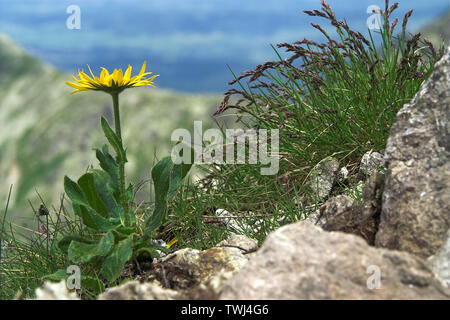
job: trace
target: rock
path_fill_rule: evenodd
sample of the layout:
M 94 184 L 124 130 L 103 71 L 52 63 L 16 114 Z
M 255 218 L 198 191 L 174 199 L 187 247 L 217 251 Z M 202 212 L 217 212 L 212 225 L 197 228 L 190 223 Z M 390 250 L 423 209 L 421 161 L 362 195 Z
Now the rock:
M 247 261 L 240 249 L 228 247 L 215 247 L 204 251 L 200 251 L 187 248 L 179 250 L 174 253 L 167 256 L 163 262 L 165 268 L 171 268 L 182 269 L 185 273 L 189 274 L 191 279 L 199 282 L 203 282 L 223 272 L 234 272 L 240 269 Z
M 443 246 L 436 252 L 436 254 L 428 258 L 427 262 L 431 269 L 435 274 L 442 282 L 445 285 L 450 288 L 450 229 L 446 235 L 446 239 Z
M 379 230 L 376 236 L 376 246 L 410 252 L 424 258 L 431 256 L 442 246 L 444 237 L 450 226 L 450 85 L 450 46 L 444 56 L 435 66 L 435 70 L 427 81 L 423 85 L 412 101 L 400 110 L 390 132 L 385 153 L 387 171 L 385 187 L 382 199 L 382 210 Z
M 258 247 L 258 242 L 255 240 L 247 237 L 243 235 L 232 235 L 227 239 L 222 241 L 217 245 L 218 247 L 223 246 L 235 246 L 243 249 L 247 251 L 255 251 Z
M 376 171 L 375 173 L 370 176 L 368 180 L 365 184 L 364 189 L 362 195 L 362 201 L 361 208 L 362 212 L 360 221 L 363 221 L 374 216 L 377 220 L 377 226 L 378 224 L 379 216 L 381 213 L 382 195 L 383 195 L 385 180 L 385 175 Z
M 308 180 L 308 184 L 314 196 L 322 200 L 326 199 L 329 195 L 336 180 L 339 167 L 339 161 L 332 157 L 327 157 L 321 161 L 314 167 Z
M 377 152 L 369 151 L 364 154 L 361 160 L 360 165 L 359 172 L 360 178 L 364 179 L 364 180 L 369 176 L 376 172 L 382 172 L 385 170 L 384 165 L 385 161 L 383 155 Z
M 195 249 L 187 248 L 179 250 L 162 258 L 154 270 L 148 275 L 140 279 L 142 281 L 132 281 L 121 286 L 109 289 L 98 298 L 102 300 L 162 300 L 185 299 L 216 299 L 225 282 L 232 278 L 232 276 L 246 264 L 248 260 L 243 254 L 241 249 L 230 247 L 215 247 L 207 250 L 201 251 Z M 252 250 L 255 244 L 252 240 L 242 236 L 231 236 L 227 243 L 230 244 L 234 243 Z
M 359 203 L 352 198 L 346 195 L 341 195 L 331 198 L 317 211 L 309 216 L 306 221 L 312 224 L 319 226 L 324 230 L 329 231 L 340 231 L 357 235 L 365 239 L 370 245 L 374 244 L 379 221 L 379 217 L 381 209 L 381 197 L 383 189 L 384 180 L 384 176 L 376 171 L 368 180 L 365 185 L 361 203 Z
M 346 167 L 342 167 L 339 171 L 338 174 L 338 178 L 340 182 L 343 182 L 347 180 L 349 175 L 349 172 L 347 168 Z
M 255 255 L 232 279 L 226 282 L 220 294 L 220 299 L 248 299 L 253 300 L 276 299 L 450 299 L 450 292 L 434 276 L 423 260 L 408 253 L 370 247 L 359 237 L 339 232 L 328 232 L 307 223 L 299 222 L 281 228 L 270 234 L 262 246 Z
M 247 263 L 247 259 L 240 249 L 229 247 L 216 247 L 206 250 L 200 251 L 187 248 L 179 250 L 169 255 L 163 260 L 162 265 L 164 267 L 168 286 L 177 290 L 181 290 L 181 294 L 184 298 L 195 299 L 212 299 L 218 294 L 224 282 L 230 278 Z
M 303 223 L 308 223 L 312 225 L 315 225 L 319 227 L 321 226 L 319 223 L 321 216 L 322 218 L 323 209 L 319 209 L 321 208 L 318 209 L 310 212 L 309 213 L 305 219 L 301 221 L 305 222 Z
M 102 294 L 98 298 L 98 300 L 173 300 L 177 297 L 178 293 L 173 290 L 161 287 L 158 283 L 141 283 L 138 281 L 131 281 L 120 286 L 108 289 Z
M 243 235 L 231 235 L 228 239 L 224 240 L 217 244 L 217 247 L 221 247 L 221 246 L 225 247 L 229 246 L 230 247 L 235 247 L 241 250 L 241 251 L 247 259 L 250 259 L 254 254 L 258 248 L 258 242 L 255 240 L 247 237 Z
M 354 197 L 357 196 L 355 197 L 362 195 L 365 187 L 365 182 L 363 181 L 358 181 L 353 187 L 346 192 L 345 191 L 343 192 Z
M 69 291 L 65 280 L 60 281 L 62 282 L 57 283 L 49 282 L 45 282 L 42 287 L 35 290 L 36 300 L 80 300 L 77 295 L 75 291 Z
M 311 217 L 315 220 L 313 224 L 314 224 L 323 228 L 336 228 L 338 229 L 346 227 L 348 223 L 347 217 L 349 216 L 349 212 L 354 209 L 355 205 L 355 200 L 345 195 L 340 195 L 335 197 L 328 199 L 322 207 Z M 342 215 L 345 218 L 341 219 Z

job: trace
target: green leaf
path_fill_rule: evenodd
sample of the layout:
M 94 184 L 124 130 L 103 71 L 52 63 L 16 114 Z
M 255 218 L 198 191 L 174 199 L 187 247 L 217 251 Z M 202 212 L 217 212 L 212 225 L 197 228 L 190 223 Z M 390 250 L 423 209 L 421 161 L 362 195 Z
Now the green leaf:
M 130 235 L 134 233 L 136 233 L 136 228 L 132 227 L 124 227 L 122 224 L 115 229 L 111 231 L 115 232 L 113 231 L 118 232 L 124 235 Z
M 176 194 L 180 187 L 182 181 L 185 177 L 189 171 L 192 166 L 192 164 L 174 164 L 170 181 L 169 191 L 167 196 L 167 200 L 171 200 Z
M 133 246 L 131 238 L 128 238 L 122 241 L 121 241 L 114 247 L 112 251 L 105 260 L 102 270 L 102 274 L 108 281 L 112 282 L 116 280 L 120 275 L 124 267 L 126 262 L 130 260 L 133 250 Z
M 170 156 L 162 159 L 152 168 L 152 177 L 155 188 L 155 208 L 153 214 L 145 221 L 145 233 L 148 237 L 148 234 L 158 228 L 164 220 L 167 209 L 168 203 L 175 195 L 181 185 L 182 180 L 187 174 L 192 164 L 185 164 L 175 165 L 172 161 Z
M 96 230 L 100 230 L 95 218 L 92 215 L 86 207 L 81 205 L 77 205 L 73 203 L 73 207 L 74 211 L 75 214 L 81 217 L 83 224 L 88 227 Z
M 89 289 L 93 291 L 94 293 L 99 294 L 103 292 L 104 290 L 104 286 L 103 282 L 99 279 L 86 276 L 81 276 L 81 286 Z
M 89 205 L 84 194 L 83 193 L 82 189 L 78 186 L 78 184 L 71 180 L 69 177 L 65 176 L 64 179 L 64 188 L 67 195 L 72 202 L 72 203 L 76 205 L 80 205 L 89 206 Z
M 153 167 L 152 172 L 152 179 L 154 183 L 155 191 L 155 201 L 167 200 L 167 193 L 169 189 L 170 181 L 172 170 L 174 165 L 170 157 L 166 157 L 161 160 Z
M 172 199 L 175 195 L 181 183 L 182 179 L 182 167 L 179 165 L 173 165 L 173 166 L 169 182 L 169 189 L 166 197 L 168 201 Z
M 105 218 L 96 213 L 92 208 L 83 206 L 74 206 L 75 213 L 81 217 L 84 225 L 93 229 L 97 230 L 101 232 L 107 232 L 111 230 L 116 228 L 120 223 L 120 218 Z
M 120 218 L 121 221 L 124 221 L 124 211 L 122 207 L 114 196 L 114 191 L 110 187 L 108 183 L 109 177 L 105 172 L 98 170 L 93 170 L 94 180 L 95 186 L 98 193 L 101 199 L 106 206 L 108 216 L 115 218 Z
M 86 239 L 80 236 L 74 235 L 65 235 L 57 244 L 58 248 L 63 252 L 66 254 L 68 254 L 68 249 L 72 241 L 84 242 L 85 243 L 90 244 L 94 243 L 94 241 Z
M 86 197 L 79 185 L 66 176 L 65 175 L 64 182 L 65 190 L 69 198 L 71 199 L 74 211 L 74 213 L 82 218 L 84 224 L 89 227 L 103 232 L 106 232 L 116 227 L 116 226 L 120 221 L 112 219 L 107 219 L 99 214 L 90 206 L 89 202 Z
M 97 191 L 96 184 L 94 181 L 94 175 L 91 173 L 87 173 L 82 176 L 78 179 L 78 184 L 82 190 L 90 206 L 99 214 L 104 217 L 108 217 L 108 211 L 105 205 L 99 195 Z
M 111 250 L 114 245 L 114 238 L 113 233 L 109 232 L 102 237 L 98 243 L 94 244 L 89 244 L 81 242 L 76 241 L 72 241 L 69 246 L 68 253 L 69 260 L 75 263 L 85 263 L 91 260 L 96 257 L 106 256 Z
M 130 183 L 127 189 L 126 188 L 127 199 L 130 201 L 134 200 L 133 199 L 134 191 L 133 193 L 133 188 L 134 188 L 132 184 Z
M 140 255 L 146 254 L 150 255 L 151 258 L 156 258 L 160 257 L 160 255 L 156 250 L 156 249 L 148 247 L 143 247 L 145 248 L 142 248 L 137 251 L 137 255 L 142 256 Z
M 166 157 L 161 160 L 153 167 L 152 172 L 152 178 L 154 183 L 155 191 L 155 207 L 154 211 L 150 217 L 146 219 L 145 226 L 145 233 L 147 234 L 153 231 L 160 226 L 164 218 L 166 212 L 167 206 L 167 195 L 169 190 L 170 184 L 171 174 L 172 176 L 173 163 L 170 157 Z
M 103 148 L 103 152 L 97 149 L 96 150 L 96 156 L 99 161 L 100 165 L 101 168 L 106 172 L 107 172 L 111 179 L 110 180 L 111 185 L 114 191 L 115 192 L 119 193 L 119 170 L 117 162 L 114 159 L 108 152 L 108 149 L 106 144 Z
M 60 282 L 59 281 L 67 279 L 69 275 L 68 275 L 66 270 L 62 269 L 60 269 L 55 272 L 55 273 L 48 275 L 44 276 L 43 279 L 56 281 Z
M 127 162 L 125 150 L 123 149 L 121 140 L 111 128 L 106 120 L 102 116 L 101 121 L 101 125 L 104 132 L 105 136 L 109 142 L 116 152 L 118 159 L 122 161 L 123 162 Z
M 106 156 L 106 154 L 110 155 L 109 150 L 109 148 L 107 144 L 104 144 L 102 147 L 102 151 Z
M 145 227 L 145 234 L 147 235 L 155 230 L 161 225 L 163 220 L 167 209 L 167 202 L 161 202 L 156 204 L 155 209 L 152 214 L 149 218 L 149 220 Z

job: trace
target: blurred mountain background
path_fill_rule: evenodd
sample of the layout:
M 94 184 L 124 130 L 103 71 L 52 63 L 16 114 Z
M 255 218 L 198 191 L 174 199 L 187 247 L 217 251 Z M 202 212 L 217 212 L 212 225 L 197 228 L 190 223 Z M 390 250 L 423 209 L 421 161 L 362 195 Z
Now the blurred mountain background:
M 63 190 L 63 178 L 65 174 L 76 180 L 91 164 L 98 167 L 93 148 L 100 148 L 106 141 L 100 128 L 100 116 L 104 116 L 113 126 L 111 96 L 97 91 L 71 95 L 71 90 L 65 83 L 71 76 L 29 55 L 8 38 L 0 34 L 0 174 L 1 180 L 0 197 L 4 205 L 9 185 L 13 184 L 13 195 L 9 215 L 13 215 L 15 223 L 26 224 L 32 214 L 28 200 L 38 207 L 41 202 L 36 192 L 37 190 L 47 205 L 58 205 L 58 200 Z M 212 126 L 213 122 L 211 116 L 220 101 L 217 95 L 177 93 L 172 91 L 144 88 L 134 88 L 121 94 L 121 112 L 125 145 L 129 149 L 127 169 L 129 181 L 134 183 L 150 178 L 150 170 L 156 157 L 168 156 L 172 145 L 170 140 L 171 132 L 177 128 L 185 128 L 192 132 L 194 120 L 202 119 L 205 127 Z
M 324 19 L 308 17 L 303 11 L 317 9 L 321 7 L 321 0 L 100 0 L 0 0 L 0 30 L 16 41 L 31 54 L 61 70 L 74 72 L 88 64 L 97 71 L 100 67 L 115 68 L 125 68 L 130 63 L 136 68 L 140 67 L 143 60 L 149 60 L 150 67 L 157 73 L 162 75 L 158 80 L 159 87 L 188 92 L 211 92 L 222 93 L 227 87 L 227 82 L 232 79 L 227 64 L 236 72 L 250 69 L 255 65 L 274 57 L 274 53 L 270 45 L 307 38 L 318 40 L 322 39 L 320 32 L 310 26 L 310 22 L 320 23 Z M 393 15 L 402 19 L 406 11 L 413 7 L 415 11 L 409 22 L 410 31 L 416 31 L 449 10 L 449 0 L 397 0 L 399 7 Z M 352 27 L 363 32 L 367 30 L 366 22 L 370 15 L 367 11 L 368 6 L 377 5 L 384 10 L 385 0 L 328 0 L 338 17 L 347 20 Z M 70 5 L 78 5 L 81 12 L 81 28 L 72 30 L 66 28 L 66 20 L 71 15 L 65 12 Z
M 450 44 L 450 11 L 442 15 L 435 20 L 431 22 L 427 25 L 421 30 L 423 36 L 429 40 L 433 42 L 433 44 L 438 44 L 443 38 L 447 45 Z
M 288 0 L 284 1 L 186 0 L 101 0 L 93 1 L 39 0 L 0 0 L 0 203 L 5 204 L 9 185 L 14 184 L 9 214 L 17 224 L 27 225 L 33 213 L 28 201 L 36 208 L 41 203 L 36 189 L 48 206 L 57 205 L 62 192 L 64 173 L 76 180 L 90 165 L 97 165 L 93 149 L 105 143 L 99 124 L 101 114 L 113 124 L 110 97 L 102 93 L 92 92 L 70 95 L 71 89 L 65 83 L 73 73 L 89 64 L 97 74 L 101 66 L 126 68 L 129 62 L 137 73 L 144 59 L 148 61 L 151 72 L 162 75 L 156 79 L 157 89 L 145 88 L 128 90 L 120 96 L 125 144 L 128 150 L 128 181 L 137 182 L 150 177 L 150 169 L 155 160 L 169 154 L 171 146 L 170 135 L 175 128 L 185 128 L 192 131 L 194 120 L 202 120 L 205 128 L 215 125 L 211 115 L 220 103 L 220 92 L 228 88 L 226 84 L 232 77 L 227 64 L 238 74 L 262 62 L 276 59 L 270 44 L 309 38 L 315 40 L 323 39 L 309 24 L 311 20 L 301 11 L 320 8 L 320 0 L 298 1 Z M 422 30 L 436 42 L 442 33 L 449 40 L 449 6 L 448 0 L 400 1 L 399 17 L 412 7 L 416 10 L 409 24 L 411 32 Z M 366 30 L 367 5 L 376 4 L 383 8 L 384 1 L 330 1 L 339 18 L 346 18 L 350 25 L 362 31 Z M 77 3 L 81 9 L 81 30 L 66 29 L 66 7 Z

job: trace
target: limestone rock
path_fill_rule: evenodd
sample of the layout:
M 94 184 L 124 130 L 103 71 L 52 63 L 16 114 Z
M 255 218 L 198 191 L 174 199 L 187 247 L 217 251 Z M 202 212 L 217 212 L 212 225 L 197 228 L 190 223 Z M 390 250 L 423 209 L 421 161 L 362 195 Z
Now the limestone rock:
M 446 239 L 443 246 L 438 251 L 436 254 L 428 258 L 427 262 L 430 267 L 435 274 L 446 286 L 450 288 L 450 229 L 446 235 Z
M 347 168 L 346 167 L 342 167 L 339 171 L 338 173 L 338 177 L 339 181 L 343 182 L 347 180 L 349 176 L 349 172 Z
M 200 251 L 187 248 L 179 250 L 174 253 L 167 256 L 164 260 L 164 266 L 170 271 L 171 268 L 181 270 L 188 275 L 191 281 L 204 282 L 224 272 L 235 272 L 248 262 L 240 249 L 227 247 L 215 247 L 204 251 Z M 172 279 L 172 281 L 177 281 L 177 279 Z M 179 283 L 178 287 L 183 287 Z
M 216 299 L 225 282 L 232 278 L 235 273 L 247 263 L 248 259 L 243 254 L 241 249 L 230 247 L 215 247 L 204 251 L 188 248 L 179 250 L 162 258 L 152 275 L 140 279 L 143 281 L 135 281 L 129 282 L 121 286 L 109 289 L 98 298 L 102 300 L 162 300 L 185 299 Z M 250 249 L 255 247 L 251 240 L 242 236 L 234 236 L 229 239 L 227 243 L 237 243 Z
M 217 244 L 218 247 L 223 246 L 235 246 L 243 249 L 247 251 L 252 251 L 257 249 L 258 247 L 258 242 L 255 240 L 247 237 L 243 235 L 232 235 L 227 239 Z
M 224 283 L 246 264 L 248 260 L 239 248 L 225 247 L 215 247 L 207 250 L 200 251 L 187 248 L 179 250 L 167 256 L 162 263 L 165 271 L 168 286 L 174 288 L 180 292 L 180 296 L 184 299 L 212 299 L 216 298 Z
M 384 162 L 385 164 L 384 156 L 381 154 L 377 152 L 370 151 L 366 153 L 365 153 L 362 158 L 360 164 L 359 173 L 362 178 L 364 178 L 371 175 L 376 172 L 382 172 L 384 168 Z
M 433 274 L 422 259 L 407 253 L 370 247 L 359 237 L 339 232 L 327 232 L 310 224 L 299 222 L 281 228 L 270 234 L 265 242 L 252 259 L 230 280 L 225 283 L 220 295 L 220 299 L 248 299 L 252 300 L 275 299 L 450 299 L 450 293 Z
M 339 167 L 339 161 L 332 157 L 327 157 L 321 161 L 314 167 L 308 180 L 309 180 L 308 184 L 312 191 L 315 196 L 322 200 L 328 197 L 336 180 Z
M 68 290 L 67 285 L 65 280 L 58 283 L 50 282 L 45 282 L 41 288 L 37 288 L 35 292 L 36 300 L 79 300 L 78 296 L 77 296 L 76 292 Z
M 379 221 L 379 216 L 381 209 L 381 198 L 384 181 L 384 176 L 376 171 L 365 184 L 364 190 L 361 203 L 356 202 L 354 199 L 346 195 L 341 195 L 331 198 L 323 205 L 319 211 L 311 214 L 306 220 L 308 222 L 318 226 L 327 231 L 340 231 L 357 235 L 365 239 L 369 244 L 373 245 L 375 241 L 375 237 Z
M 341 222 L 341 216 L 347 216 L 349 211 L 353 209 L 355 205 L 355 200 L 345 195 L 341 195 L 328 199 L 321 208 L 312 215 L 308 216 L 307 220 L 311 221 L 315 225 L 319 226 L 322 228 L 326 227 L 331 228 L 341 228 L 346 226 L 348 221 Z M 346 218 L 343 219 L 346 220 Z
M 405 105 L 399 112 L 391 130 L 385 153 L 387 172 L 379 230 L 376 236 L 376 246 L 410 252 L 424 258 L 428 257 L 436 252 L 442 246 L 444 237 L 450 226 L 450 71 L 450 46 L 444 56 L 436 65 L 434 71 L 411 102 Z
M 174 300 L 177 296 L 177 292 L 173 290 L 161 287 L 158 283 L 141 283 L 138 281 L 131 281 L 120 286 L 108 289 L 102 294 L 98 298 L 98 300 Z

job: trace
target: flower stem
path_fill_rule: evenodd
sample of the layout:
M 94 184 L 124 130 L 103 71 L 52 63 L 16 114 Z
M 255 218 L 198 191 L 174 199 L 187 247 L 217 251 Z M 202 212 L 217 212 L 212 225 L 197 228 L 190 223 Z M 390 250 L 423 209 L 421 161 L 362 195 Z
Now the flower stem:
M 130 224 L 128 212 L 128 202 L 126 193 L 125 182 L 125 163 L 124 159 L 119 159 L 119 174 L 120 194 L 122 205 L 124 209 L 125 225 L 128 226 Z M 119 103 L 119 93 L 115 92 L 111 93 L 113 101 L 114 117 L 114 121 L 116 134 L 120 141 L 121 147 L 123 150 L 123 142 L 121 132 L 120 116 Z
M 121 129 L 120 119 L 119 100 L 119 94 L 117 93 L 111 93 L 113 101 L 114 114 L 115 128 L 116 134 L 122 142 Z

